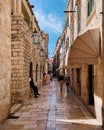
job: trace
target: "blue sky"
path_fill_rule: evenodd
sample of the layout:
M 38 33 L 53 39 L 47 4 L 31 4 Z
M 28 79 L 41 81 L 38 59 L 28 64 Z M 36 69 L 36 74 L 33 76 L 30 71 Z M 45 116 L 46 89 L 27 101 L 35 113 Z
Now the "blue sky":
M 34 9 L 33 10 L 38 22 L 40 29 L 46 33 L 49 34 L 49 46 L 48 44 L 49 50 L 49 57 L 52 57 L 53 56 L 53 52 L 55 48 L 56 43 L 58 38 L 62 33 L 64 27 L 65 21 L 65 15 L 64 10 L 66 10 L 67 4 L 67 0 L 30 0 L 30 3 L 34 5 Z

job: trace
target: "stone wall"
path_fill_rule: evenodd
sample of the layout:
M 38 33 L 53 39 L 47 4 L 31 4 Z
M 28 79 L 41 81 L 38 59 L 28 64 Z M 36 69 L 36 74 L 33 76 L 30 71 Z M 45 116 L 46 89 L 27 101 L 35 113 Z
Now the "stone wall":
M 11 11 L 10 4 L 10 0 L 4 0 L 6 1 L 1 0 L 0 3 L 0 123 L 8 116 L 10 109 L 10 88 L 11 72 L 11 16 L 10 18 Z
M 40 56 L 40 50 L 41 48 L 34 44 L 32 42 L 31 35 L 32 37 L 32 32 L 28 25 L 24 19 L 25 18 L 21 15 L 13 15 L 12 18 L 12 44 L 11 49 L 12 47 L 11 54 L 12 58 L 11 56 L 12 62 L 11 60 L 12 65 L 11 82 L 11 91 L 12 103 L 21 103 L 28 99 L 31 93 L 30 88 L 29 81 L 30 63 L 32 62 L 33 65 L 32 70 L 33 77 L 35 85 L 39 87 L 43 86 L 42 85 L 42 76 L 40 80 L 40 67 L 42 63 L 39 61 L 41 60 L 39 56 Z M 36 64 L 38 64 L 37 77 L 37 83 L 36 80 Z
M 11 81 L 11 91 L 12 103 L 21 103 L 26 100 L 29 96 L 30 95 L 29 78 L 29 70 L 32 54 L 32 49 L 31 34 L 32 34 L 30 29 L 29 29 L 28 25 L 22 16 L 12 16 L 12 51 L 11 49 L 12 53 L 12 68 Z

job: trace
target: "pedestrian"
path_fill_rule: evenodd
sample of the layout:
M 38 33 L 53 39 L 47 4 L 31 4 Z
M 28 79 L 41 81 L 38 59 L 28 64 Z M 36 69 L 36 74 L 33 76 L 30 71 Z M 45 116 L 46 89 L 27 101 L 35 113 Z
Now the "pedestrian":
M 65 82 L 67 89 L 67 93 L 70 85 L 70 76 L 66 76 L 65 78 Z
M 64 82 L 64 75 L 62 74 L 61 73 L 58 77 L 59 84 L 60 88 L 60 91 L 62 91 Z
M 43 75 L 43 85 L 46 85 L 47 80 L 47 76 L 45 72 Z
M 53 74 L 51 72 L 50 77 L 51 82 L 53 79 Z
M 29 80 L 30 86 L 33 90 L 34 92 L 34 97 L 38 97 L 40 95 L 38 91 L 38 87 L 34 85 L 33 77 L 31 76 Z

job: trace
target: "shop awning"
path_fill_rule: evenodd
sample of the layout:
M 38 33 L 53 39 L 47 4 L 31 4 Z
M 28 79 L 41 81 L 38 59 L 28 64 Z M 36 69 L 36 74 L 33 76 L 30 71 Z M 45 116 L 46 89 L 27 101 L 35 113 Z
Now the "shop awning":
M 68 59 L 68 64 L 72 65 L 75 64 L 85 64 L 83 63 L 90 64 L 97 64 L 98 62 L 98 57 L 100 54 L 100 42 L 99 29 L 97 28 L 98 29 L 94 29 L 88 30 L 84 33 L 78 36 L 70 47 Z

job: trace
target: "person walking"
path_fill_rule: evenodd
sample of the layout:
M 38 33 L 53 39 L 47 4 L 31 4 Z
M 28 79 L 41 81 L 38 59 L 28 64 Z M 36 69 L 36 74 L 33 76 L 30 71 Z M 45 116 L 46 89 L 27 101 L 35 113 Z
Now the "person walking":
M 66 76 L 65 78 L 65 82 L 67 89 L 67 93 L 70 85 L 70 76 Z
M 38 97 L 40 95 L 38 91 L 38 87 L 34 85 L 33 77 L 31 76 L 29 79 L 30 87 L 33 89 L 34 93 L 34 97 Z
M 47 76 L 45 72 L 43 75 L 43 85 L 46 85 L 47 80 Z
M 64 82 L 64 75 L 62 74 L 60 74 L 58 78 L 60 89 L 60 91 L 62 91 Z

